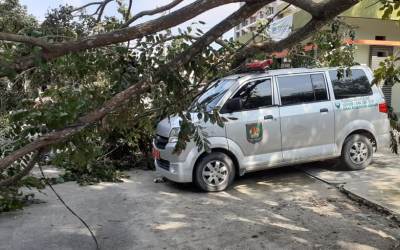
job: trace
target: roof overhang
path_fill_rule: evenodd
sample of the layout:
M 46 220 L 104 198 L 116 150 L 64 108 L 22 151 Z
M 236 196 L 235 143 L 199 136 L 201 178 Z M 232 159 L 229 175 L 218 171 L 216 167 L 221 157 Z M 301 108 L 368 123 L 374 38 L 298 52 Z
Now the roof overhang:
M 350 44 L 361 45 L 368 45 L 385 46 L 389 46 L 400 47 L 400 41 L 381 40 L 352 40 L 348 39 L 350 40 L 346 40 L 346 43 Z

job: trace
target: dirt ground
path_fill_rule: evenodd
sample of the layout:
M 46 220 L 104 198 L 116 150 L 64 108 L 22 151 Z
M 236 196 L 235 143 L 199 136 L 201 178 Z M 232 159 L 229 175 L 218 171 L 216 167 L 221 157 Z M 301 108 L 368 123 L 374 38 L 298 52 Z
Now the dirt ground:
M 72 182 L 54 186 L 67 203 L 92 226 L 102 249 L 399 249 L 400 226 L 373 210 L 358 204 L 350 200 L 333 187 L 315 179 L 292 167 L 249 174 L 237 180 L 232 188 L 225 192 L 207 194 L 199 192 L 191 185 L 181 185 L 170 183 L 154 183 L 153 179 L 157 176 L 155 172 L 138 170 L 129 172 L 131 178 L 123 183 L 103 183 L 93 186 L 81 187 Z M 38 194 L 37 198 L 43 199 L 46 203 L 31 205 L 23 211 L 0 215 L 0 249 L 94 249 L 94 244 L 89 235 L 76 218 L 72 217 L 48 189 L 45 194 Z

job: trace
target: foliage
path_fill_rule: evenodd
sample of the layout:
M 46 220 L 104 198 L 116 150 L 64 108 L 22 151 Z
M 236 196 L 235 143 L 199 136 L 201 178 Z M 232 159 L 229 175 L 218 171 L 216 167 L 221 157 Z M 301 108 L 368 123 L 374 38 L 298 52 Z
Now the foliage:
M 197 117 L 193 119 L 191 112 L 181 113 L 179 114 L 182 119 L 180 123 L 180 131 L 178 137 L 178 141 L 175 146 L 174 153 L 178 154 L 183 151 L 186 147 L 187 143 L 193 140 L 199 151 L 210 151 L 209 140 L 207 139 L 208 135 L 204 127 L 197 121 L 201 121 L 205 123 L 217 124 L 219 127 L 223 127 L 225 122 L 227 121 L 226 118 L 219 116 L 219 107 L 211 111 L 206 111 L 205 107 L 198 106 L 195 113 Z
M 375 70 L 374 75 L 374 84 L 382 84 L 392 86 L 400 83 L 400 54 L 389 57 L 382 62 L 380 62 L 379 68 Z M 399 121 L 397 115 L 393 112 L 393 108 L 389 106 L 389 117 L 392 130 L 390 133 L 391 135 L 391 143 L 390 147 L 393 153 L 398 154 L 398 148 L 400 141 L 400 126 Z M 380 4 L 379 10 L 383 11 L 382 19 L 390 19 L 394 15 L 400 18 L 400 0 L 379 0 L 374 4 Z
M 399 55 L 395 56 L 390 56 L 383 61 L 379 63 L 379 68 L 374 71 L 374 83 L 377 84 L 381 84 L 393 86 L 395 84 L 400 82 L 400 66 L 399 68 L 400 57 Z
M 0 156 L 3 157 L 14 149 L 13 144 L 19 142 L 13 140 L 16 135 L 16 126 L 12 124 L 7 113 L 13 109 L 17 110 L 20 106 L 22 100 L 30 95 L 21 80 L 22 74 L 11 81 L 10 79 L 0 78 Z M 20 5 L 18 0 L 0 1 L 0 31 L 8 32 L 12 32 L 20 34 L 32 34 L 33 30 L 38 24 L 34 17 L 28 15 L 26 9 Z M 40 180 L 34 177 L 27 177 L 15 182 L 10 187 L 0 187 L 0 212 L 11 211 L 17 209 L 21 209 L 27 202 L 33 198 L 33 193 L 22 192 L 20 188 L 24 187 L 29 189 L 34 188 L 42 189 L 44 186 Z M 24 54 L 24 46 L 4 42 L 0 42 L 0 52 L 7 58 L 11 57 L 17 49 Z M 7 177 L 11 177 L 21 171 L 21 167 L 26 164 L 30 157 L 26 157 L 16 163 L 5 173 L 0 173 L 0 181 Z
M 0 25 L 0 30 L 6 32 L 16 32 L 20 33 L 27 32 L 33 27 L 37 26 L 37 22 L 35 18 L 27 13 L 26 7 L 21 6 L 18 0 L 7 0 L 0 2 L 0 18 L 1 16 Z
M 27 14 L 26 8 L 21 6 L 18 0 L 9 0 L 5 1 L 0 1 L 0 31 L 28 35 L 32 35 L 33 31 L 38 25 L 34 17 Z M 5 78 L 0 78 L 0 115 L 7 112 L 9 110 L 18 106 L 20 100 L 30 94 L 24 89 L 23 83 L 19 77 L 17 77 L 12 81 Z M 15 51 L 19 50 L 21 53 L 26 53 L 27 46 L 0 41 L 0 53 L 6 60 L 14 56 Z
M 34 188 L 39 189 L 43 189 L 45 186 L 43 182 L 39 179 L 31 176 L 27 176 L 13 185 L 8 187 L 0 187 L 0 213 L 3 212 L 14 211 L 12 210 L 22 209 L 24 205 L 30 202 L 34 197 L 34 193 L 28 193 L 21 191 L 22 187 L 30 189 Z
M 309 46 L 315 48 L 308 51 L 304 51 L 304 44 L 299 44 L 289 52 L 289 57 L 292 67 L 336 67 L 345 68 L 354 65 L 354 51 L 355 47 L 349 43 L 343 43 L 343 41 L 354 40 L 355 33 L 354 28 L 345 23 L 341 18 L 335 18 L 327 27 L 327 28 L 315 33 L 315 35 L 310 39 Z
M 396 84 L 400 84 L 400 55 L 395 55 L 387 58 L 379 64 L 379 68 L 374 71 L 374 84 L 380 85 L 381 84 L 392 86 Z M 391 133 L 391 144 L 390 146 L 393 153 L 398 154 L 398 145 L 400 141 L 400 136 L 399 134 L 400 130 L 400 126 L 399 121 L 397 116 L 394 112 L 392 107 L 389 107 L 389 117 L 392 130 Z
M 400 0 L 381 0 L 377 1 L 381 4 L 380 10 L 383 11 L 382 19 L 388 19 L 394 14 L 398 17 L 400 17 Z

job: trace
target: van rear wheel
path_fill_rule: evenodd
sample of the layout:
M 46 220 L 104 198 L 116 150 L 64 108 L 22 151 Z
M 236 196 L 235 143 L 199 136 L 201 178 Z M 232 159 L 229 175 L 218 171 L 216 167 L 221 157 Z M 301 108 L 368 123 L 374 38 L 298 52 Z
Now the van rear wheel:
M 371 142 L 366 136 L 359 134 L 355 134 L 346 139 L 342 150 L 341 161 L 345 168 L 349 170 L 360 170 L 365 168 L 371 163 L 373 154 L 373 147 Z
M 223 191 L 229 186 L 231 185 L 234 180 L 235 174 L 235 169 L 234 164 L 230 157 L 223 153 L 219 152 L 213 152 L 200 160 L 196 167 L 194 175 L 194 181 L 197 186 L 204 191 L 209 192 Z

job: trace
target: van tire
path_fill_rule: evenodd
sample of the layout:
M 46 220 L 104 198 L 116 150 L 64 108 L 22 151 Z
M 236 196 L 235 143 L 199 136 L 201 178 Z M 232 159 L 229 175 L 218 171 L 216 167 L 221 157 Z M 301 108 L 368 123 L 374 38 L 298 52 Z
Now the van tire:
M 225 154 L 220 152 L 212 152 L 201 159 L 198 163 L 195 169 L 194 174 L 194 182 L 198 187 L 204 191 L 209 192 L 214 192 L 223 191 L 233 183 L 235 176 L 235 167 L 233 162 L 231 158 Z
M 352 171 L 355 170 L 360 170 L 364 169 L 371 163 L 373 154 L 373 147 L 371 142 L 366 136 L 359 134 L 355 134 L 348 137 L 345 141 L 342 149 L 341 160 L 341 165 L 347 169 Z

